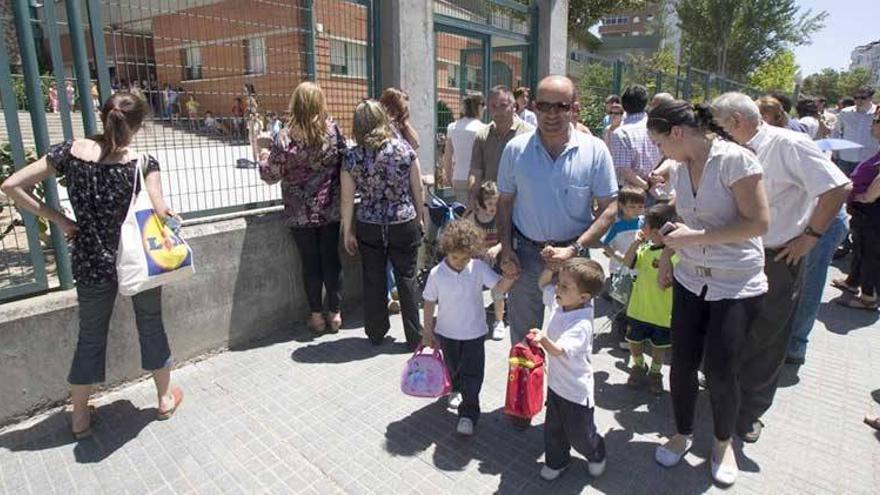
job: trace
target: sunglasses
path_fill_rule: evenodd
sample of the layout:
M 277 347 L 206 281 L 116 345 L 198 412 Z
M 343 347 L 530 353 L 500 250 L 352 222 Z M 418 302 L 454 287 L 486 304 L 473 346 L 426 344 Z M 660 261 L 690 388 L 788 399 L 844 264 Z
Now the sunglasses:
M 553 103 L 549 102 L 536 102 L 535 107 L 540 112 L 550 112 L 554 110 L 556 111 L 567 112 L 571 110 L 573 104 L 566 102 L 557 102 Z

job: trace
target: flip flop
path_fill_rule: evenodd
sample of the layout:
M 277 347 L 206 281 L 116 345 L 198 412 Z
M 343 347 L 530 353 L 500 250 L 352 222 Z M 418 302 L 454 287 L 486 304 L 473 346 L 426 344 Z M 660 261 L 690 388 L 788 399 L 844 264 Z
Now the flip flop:
M 93 433 L 92 428 L 95 421 L 96 413 L 96 409 L 93 405 L 88 407 L 89 413 L 89 424 L 87 428 L 78 432 L 71 429 L 71 434 L 76 441 L 82 440 L 91 437 Z
M 835 288 L 850 294 L 857 294 L 859 289 L 851 287 L 846 284 L 845 280 L 833 279 L 830 285 Z
M 880 431 L 880 416 L 872 416 L 866 415 L 863 420 L 863 422 L 876 430 Z
M 880 306 L 877 300 L 871 301 L 867 301 L 859 297 L 852 297 L 854 298 L 843 299 L 837 300 L 838 304 L 849 308 L 870 311 L 877 311 Z
M 162 421 L 170 419 L 179 407 L 183 400 L 183 391 L 179 387 L 175 387 L 171 393 L 174 398 L 174 406 L 168 410 L 164 411 L 157 411 L 157 420 Z

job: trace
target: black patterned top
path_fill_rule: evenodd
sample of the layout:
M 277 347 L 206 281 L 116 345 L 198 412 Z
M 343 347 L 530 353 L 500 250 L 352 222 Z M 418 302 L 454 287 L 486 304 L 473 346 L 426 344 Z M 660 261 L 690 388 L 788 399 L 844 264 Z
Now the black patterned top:
M 116 259 L 121 227 L 130 205 L 135 177 L 136 159 L 126 163 L 110 164 L 84 160 L 70 154 L 73 141 L 66 141 L 51 147 L 47 155 L 48 162 L 57 171 L 57 175 L 66 176 L 68 195 L 75 214 L 79 232 L 71 243 L 71 259 L 74 278 L 79 285 L 92 285 L 116 281 Z M 154 157 L 149 156 L 145 173 L 159 170 L 159 165 Z

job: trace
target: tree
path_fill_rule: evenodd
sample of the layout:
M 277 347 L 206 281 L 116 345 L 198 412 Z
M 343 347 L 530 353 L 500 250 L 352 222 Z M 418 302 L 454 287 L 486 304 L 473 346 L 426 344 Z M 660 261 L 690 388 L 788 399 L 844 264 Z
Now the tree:
M 777 90 L 786 93 L 790 93 L 794 91 L 795 87 L 795 76 L 798 70 L 793 52 L 786 50 L 782 50 L 756 68 L 754 72 L 750 75 L 748 81 L 751 86 L 754 86 L 766 92 Z
M 850 71 L 841 73 L 838 85 L 838 91 L 841 96 L 851 96 L 860 88 L 866 86 L 872 86 L 872 74 L 867 68 L 859 67 Z
M 801 87 L 801 92 L 807 95 L 825 97 L 829 103 L 834 103 L 838 101 L 840 97 L 839 87 L 840 75 L 835 69 L 829 68 L 824 68 L 821 72 L 809 75 L 805 78 Z
M 591 45 L 597 40 L 589 34 L 589 29 L 596 25 L 602 18 L 610 13 L 626 9 L 643 8 L 649 4 L 656 3 L 660 0 L 569 0 L 568 21 L 568 33 L 571 38 L 578 42 Z
M 824 11 L 814 14 L 812 10 L 801 11 L 794 0 L 681 0 L 676 7 L 682 38 L 683 55 L 686 62 L 694 66 L 713 71 L 723 77 L 742 79 L 783 49 L 810 43 L 812 34 L 824 27 L 824 21 L 828 14 Z

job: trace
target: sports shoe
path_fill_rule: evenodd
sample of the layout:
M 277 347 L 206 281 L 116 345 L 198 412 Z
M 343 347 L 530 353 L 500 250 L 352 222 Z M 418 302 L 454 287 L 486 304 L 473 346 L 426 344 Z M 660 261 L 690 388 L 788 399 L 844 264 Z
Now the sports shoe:
M 547 481 L 553 481 L 557 479 L 561 474 L 568 466 L 568 465 L 562 467 L 558 469 L 551 468 L 545 464 L 541 469 L 539 474 L 541 478 Z
M 606 462 L 607 458 L 601 461 L 597 462 L 592 462 L 588 461 L 588 470 L 589 474 L 593 477 L 597 477 L 601 476 L 604 472 L 606 467 Z
M 635 388 L 641 386 L 645 380 L 647 376 L 648 368 L 646 365 L 639 366 L 633 365 L 630 369 L 630 375 L 627 381 L 627 386 Z
M 685 436 L 685 446 L 684 450 L 680 452 L 671 449 L 667 446 L 672 440 L 663 445 L 657 447 L 655 451 L 655 459 L 657 463 L 665 467 L 672 467 L 678 464 L 687 452 L 689 451 L 693 444 L 693 436 Z
M 474 431 L 474 425 L 471 419 L 463 417 L 459 419 L 456 431 L 457 433 L 462 435 L 469 436 L 473 435 Z
M 730 458 L 733 460 L 729 463 L 724 463 L 723 460 L 717 462 L 713 451 L 710 465 L 712 478 L 720 485 L 725 486 L 729 486 L 734 484 L 738 476 L 739 471 L 735 457 L 731 452 Z M 732 449 L 732 445 L 727 447 Z
M 492 335 L 492 340 L 496 340 L 496 341 L 504 339 L 507 333 L 508 328 L 503 321 L 497 321 L 493 324 Z
M 758 441 L 761 435 L 764 424 L 760 420 L 756 420 L 749 425 L 748 429 L 743 429 L 740 435 L 743 441 L 747 443 L 754 443 Z
M 660 395 L 664 392 L 663 383 L 663 378 L 662 373 L 652 373 L 654 372 L 648 374 L 649 389 L 651 394 L 656 395 Z
M 621 340 L 618 345 L 619 348 L 623 350 L 629 350 L 630 348 L 630 343 L 625 340 Z
M 458 409 L 462 401 L 462 396 L 460 392 L 452 392 L 448 397 L 448 407 L 452 409 Z

